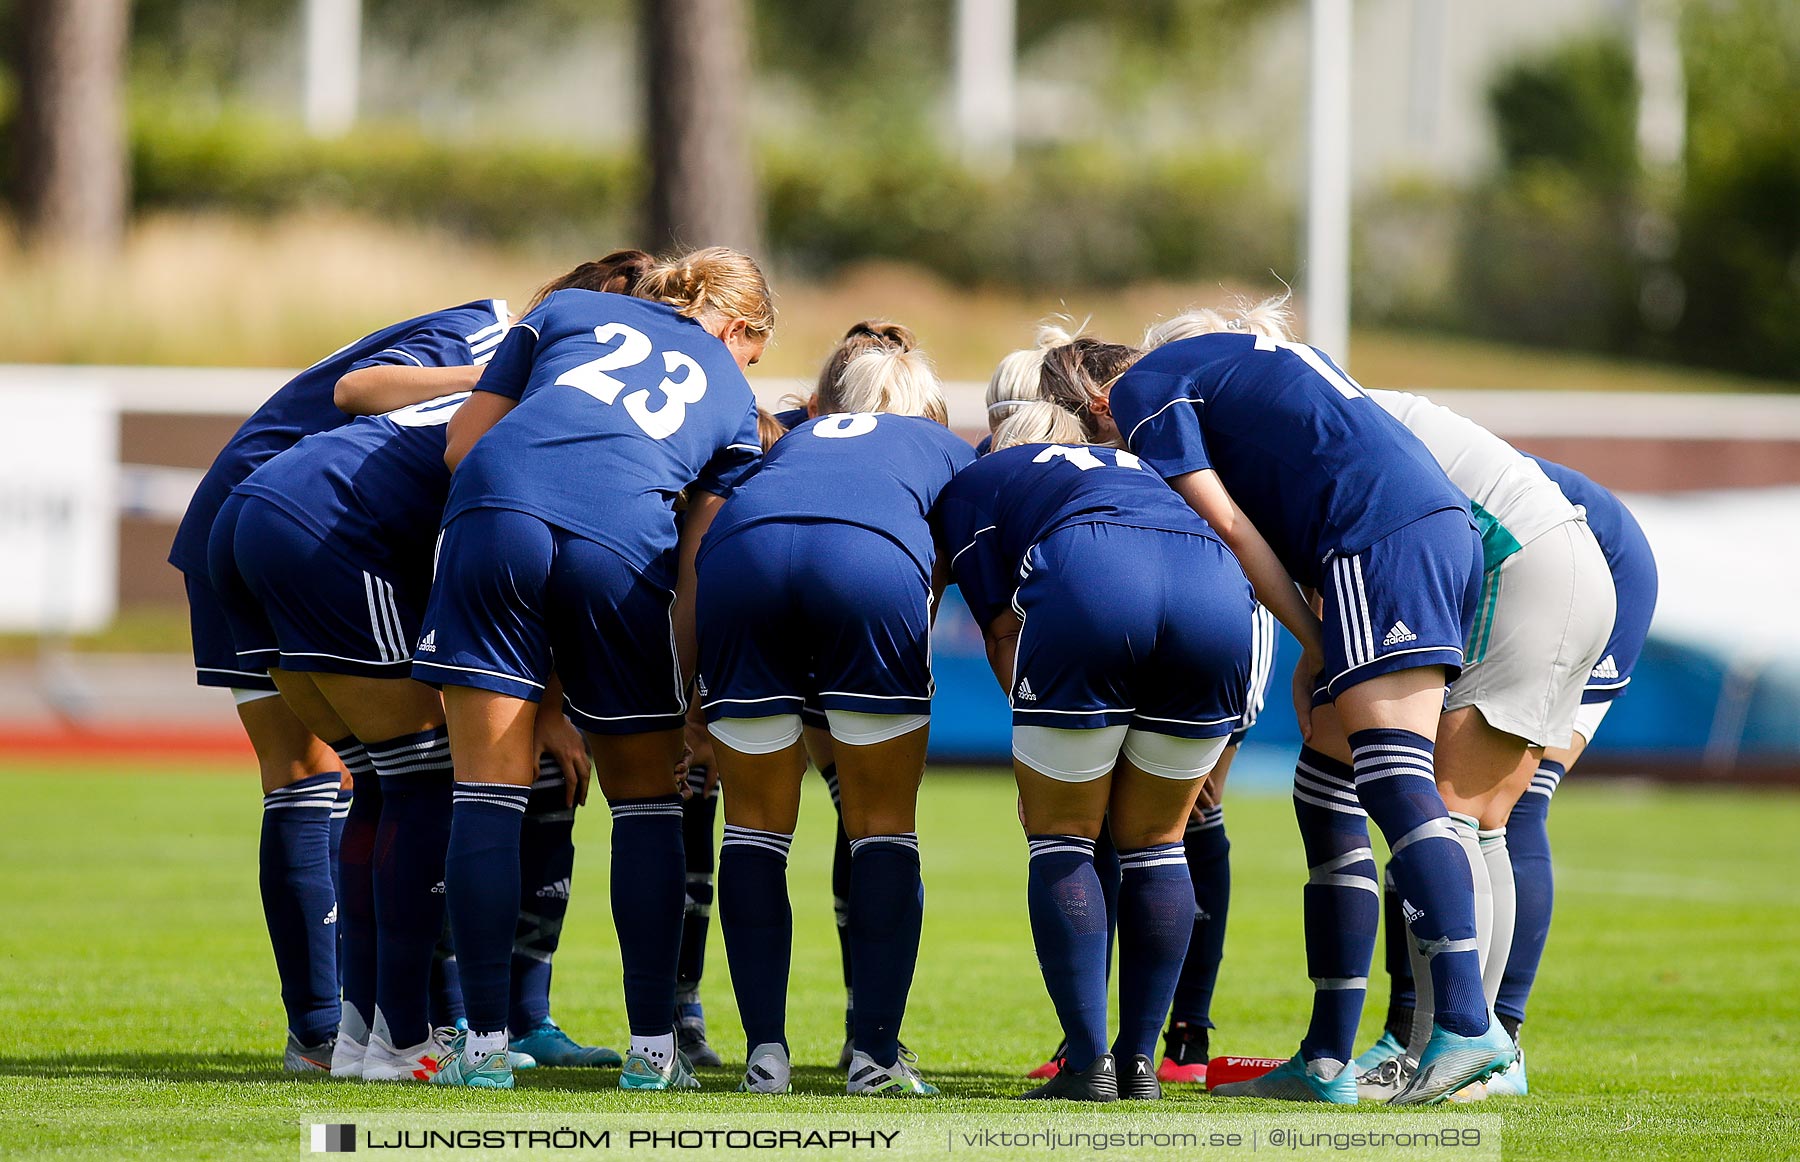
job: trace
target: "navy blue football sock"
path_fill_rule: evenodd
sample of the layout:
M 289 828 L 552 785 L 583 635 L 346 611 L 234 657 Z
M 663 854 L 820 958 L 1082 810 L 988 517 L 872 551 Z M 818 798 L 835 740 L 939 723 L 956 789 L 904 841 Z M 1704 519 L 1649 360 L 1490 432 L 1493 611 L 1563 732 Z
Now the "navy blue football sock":
M 1118 906 L 1121 877 L 1120 856 L 1112 839 L 1108 825 L 1104 820 L 1094 850 L 1094 867 L 1100 883 L 1105 905 L 1106 925 L 1106 953 L 1104 963 L 1104 972 L 1109 980 L 1113 960 L 1118 922 Z
M 793 926 L 787 883 L 787 864 L 792 835 L 726 824 L 719 860 L 721 921 L 731 975 L 749 1051 L 762 1044 L 778 1043 L 786 1047 L 785 1021 L 792 946 Z
M 892 1067 L 898 1060 L 900 1029 L 917 960 L 922 921 L 924 893 L 916 833 L 864 837 L 851 840 L 850 937 L 856 995 L 853 1018 L 855 1048 L 883 1067 Z
M 1362 805 L 1388 840 L 1395 882 L 1404 902 L 1414 938 L 1431 965 L 1435 1022 L 1452 1033 L 1476 1037 L 1488 1028 L 1488 1007 L 1483 993 L 1474 914 L 1473 880 L 1468 858 L 1458 840 L 1435 782 L 1433 741 L 1415 732 L 1388 728 L 1357 731 L 1350 736 L 1357 792 Z
M 446 869 L 447 903 L 467 1019 L 472 1033 L 493 1034 L 506 1031 L 510 1005 L 510 965 L 520 891 L 519 850 L 521 828 L 530 788 L 502 783 L 456 782 Z
M 1082 1071 L 1106 1050 L 1107 989 L 1105 967 L 1108 920 L 1101 883 L 1094 869 L 1095 841 L 1075 835 L 1029 835 L 1028 912 L 1040 969 L 1064 1034 L 1066 1068 Z
M 567 805 L 566 778 L 552 759 L 540 765 L 539 777 L 533 785 L 521 831 L 520 866 L 521 892 L 513 952 L 509 1028 L 517 1035 L 524 1036 L 549 1018 L 553 963 L 570 900 L 575 849 L 573 841 L 575 810 Z
M 1195 905 L 1190 942 L 1177 982 L 1171 1012 L 1171 1020 L 1211 1029 L 1210 1007 L 1222 958 L 1230 898 L 1230 843 L 1225 830 L 1222 807 L 1204 808 L 1199 821 L 1190 825 L 1184 834 L 1184 850 L 1193 890 Z
M 1140 1055 L 1154 1058 L 1157 1040 L 1170 1006 L 1193 929 L 1194 895 L 1182 843 L 1175 842 L 1119 852 L 1121 871 L 1118 916 L 1120 1022 L 1112 1053 L 1123 1062 Z
M 705 768 L 691 768 L 689 772 L 690 797 L 683 802 L 683 840 L 686 866 L 685 897 L 681 946 L 677 973 L 679 991 L 693 992 L 703 979 L 707 941 L 715 892 L 715 836 L 719 799 L 716 787 L 711 795 L 704 794 Z
M 430 1037 L 429 988 L 434 952 L 444 924 L 444 869 L 451 825 L 453 780 L 447 730 L 440 727 L 366 745 L 382 785 L 383 806 L 375 850 L 373 877 L 378 945 L 376 1004 L 392 1046 L 409 1049 Z
M 1498 1015 L 1514 1024 L 1524 1022 L 1529 997 L 1548 937 L 1554 902 L 1554 881 L 1547 818 L 1553 795 L 1566 772 L 1563 764 L 1542 759 L 1529 787 L 1510 813 L 1506 831 L 1515 884 L 1516 920 L 1510 955 L 1495 1005 Z
M 339 895 L 341 888 L 338 861 L 343 832 L 351 808 L 354 792 L 353 788 L 342 786 L 341 781 L 331 815 L 329 848 L 331 863 L 331 872 L 334 890 L 334 900 Z
M 431 1022 L 434 1027 L 453 1027 L 466 1016 L 461 995 L 460 975 L 455 956 L 448 915 L 434 952 L 432 968 L 430 1003 Z
M 1377 931 L 1380 897 L 1365 814 L 1359 802 L 1352 767 L 1310 747 L 1303 749 L 1297 762 L 1293 792 L 1294 807 L 1310 874 L 1302 895 L 1308 971 L 1315 988 L 1310 1024 L 1300 1046 L 1304 1059 L 1348 1062 L 1354 1057 L 1354 1041 L 1366 994 L 1367 978 Z
M 330 861 L 334 903 L 342 898 L 340 854 L 343 831 L 351 808 L 354 792 L 352 788 L 340 786 L 331 817 L 330 844 Z M 342 926 L 334 922 L 335 974 L 339 992 L 342 992 L 343 962 L 341 938 Z
M 849 907 L 851 860 L 850 842 L 842 821 L 840 788 L 835 763 L 822 767 L 821 774 L 827 785 L 836 814 L 832 877 L 834 915 L 840 951 L 840 960 L 843 982 L 846 992 L 847 1025 L 854 1000 L 853 967 L 849 936 Z M 852 1032 L 846 1027 L 846 1036 Z
M 290 1032 L 304 1045 L 320 1045 L 336 1032 L 340 1015 L 336 975 L 337 910 L 330 856 L 331 813 L 336 802 L 340 776 L 336 772 L 310 776 L 265 795 L 259 853 L 261 895 Z
M 632 1038 L 670 1037 L 674 1026 L 676 981 L 685 899 L 685 861 L 681 796 L 671 795 L 612 801 L 611 900 L 623 961 L 625 1001 Z
M 373 861 L 382 807 L 382 797 L 378 778 L 364 748 L 352 738 L 332 744 L 354 779 L 355 792 L 340 840 L 338 912 L 340 971 L 343 1004 L 355 1011 L 354 1025 L 365 1033 L 373 1025 L 376 987 L 377 947 L 373 879 Z
M 1417 998 L 1414 986 L 1406 920 L 1401 898 L 1394 884 L 1391 860 L 1383 876 L 1383 903 L 1382 926 L 1385 967 L 1390 981 L 1389 1007 L 1383 1028 L 1404 1045 L 1409 1040 Z

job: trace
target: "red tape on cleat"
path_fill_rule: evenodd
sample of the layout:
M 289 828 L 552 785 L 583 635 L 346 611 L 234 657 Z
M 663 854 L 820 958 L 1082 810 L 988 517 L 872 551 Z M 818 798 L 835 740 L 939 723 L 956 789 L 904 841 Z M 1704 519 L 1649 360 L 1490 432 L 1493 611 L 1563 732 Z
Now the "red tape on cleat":
M 1286 1059 L 1255 1057 L 1220 1056 L 1212 1058 L 1205 1068 L 1205 1083 L 1209 1091 L 1221 1085 L 1250 1080 L 1268 1073 L 1284 1063 Z

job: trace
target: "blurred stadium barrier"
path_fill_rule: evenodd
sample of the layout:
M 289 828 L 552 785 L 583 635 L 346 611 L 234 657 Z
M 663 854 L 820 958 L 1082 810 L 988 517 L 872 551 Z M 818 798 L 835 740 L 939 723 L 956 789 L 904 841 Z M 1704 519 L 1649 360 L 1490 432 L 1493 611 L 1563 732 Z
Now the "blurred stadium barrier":
M 1625 494 L 1656 546 L 1664 582 L 1654 633 L 1631 690 L 1608 718 L 1583 769 L 1735 779 L 1800 779 L 1800 615 L 1789 581 L 1800 568 L 1800 397 L 1520 391 L 1428 393 L 1531 451 L 1569 463 Z M 116 606 L 180 602 L 179 579 L 163 559 L 171 532 L 205 466 L 232 430 L 291 374 L 280 370 L 78 367 L 0 366 L 0 395 L 8 406 L 8 424 L 0 433 L 0 559 L 23 564 L 0 577 L 0 628 L 39 634 L 45 646 L 33 673 L 0 675 L 7 710 L 0 721 L 52 717 L 90 725 L 111 716 L 175 731 L 235 730 L 228 702 L 192 690 L 184 659 L 103 659 L 58 648 L 62 638 L 105 625 Z M 934 643 L 938 690 L 932 744 L 938 758 L 1007 762 L 1009 725 L 1004 700 L 988 672 L 979 634 L 951 593 Z M 1298 739 L 1280 682 L 1240 768 L 1283 779 Z M 972 438 L 985 430 L 984 384 L 949 384 L 952 425 Z M 810 386 L 802 380 L 756 379 L 758 398 L 771 409 Z M 1286 640 L 1277 673 L 1293 664 L 1294 645 Z

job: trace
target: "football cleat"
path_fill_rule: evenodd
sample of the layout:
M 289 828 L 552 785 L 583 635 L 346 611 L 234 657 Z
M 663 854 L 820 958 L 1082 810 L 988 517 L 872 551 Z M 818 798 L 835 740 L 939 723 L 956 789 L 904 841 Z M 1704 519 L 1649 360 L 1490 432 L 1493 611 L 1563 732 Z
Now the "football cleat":
M 1352 1064 L 1352 1069 L 1359 1077 L 1389 1059 L 1403 1055 L 1407 1048 L 1389 1031 L 1384 1029 L 1379 1040 L 1355 1058 Z
M 446 1048 L 445 1058 L 436 1072 L 430 1079 L 431 1084 L 444 1086 L 491 1089 L 514 1089 L 514 1073 L 509 1052 L 503 1049 L 486 1053 L 471 1062 L 466 1053 L 468 1035 L 465 1031 L 455 1035 Z
M 342 1079 L 361 1079 L 370 1032 L 365 1022 L 353 1005 L 343 1004 L 339 1032 L 334 1043 L 330 1068 L 332 1077 Z
M 513 1038 L 509 1047 L 516 1054 L 529 1054 L 534 1060 L 534 1065 L 546 1067 L 594 1067 L 615 1068 L 622 1065 L 623 1059 L 615 1049 L 598 1046 L 584 1046 L 576 1042 L 550 1018 L 546 1017 L 538 1026 L 522 1036 Z M 523 1067 L 515 1061 L 514 1069 Z
M 318 1072 L 331 1073 L 336 1038 L 335 1034 L 316 1046 L 305 1046 L 289 1031 L 284 1051 L 282 1067 L 285 1072 L 300 1073 Z
M 1156 1075 L 1159 1081 L 1169 1083 L 1205 1084 L 1209 1054 L 1209 1032 L 1207 1028 L 1184 1021 L 1172 1022 L 1165 1035 L 1165 1053 Z
M 1109 1053 L 1102 1053 L 1087 1068 L 1078 1071 L 1067 1068 L 1066 1061 L 1056 1074 L 1039 1086 L 1018 1096 L 1016 1100 L 1066 1100 L 1086 1102 L 1113 1102 L 1121 1097 L 1119 1081 L 1113 1056 Z
M 1518 1053 L 1511 1039 L 1497 1020 L 1490 1020 L 1488 1029 L 1480 1036 L 1468 1037 L 1454 1034 L 1434 1023 L 1431 1037 L 1412 1075 L 1389 1103 L 1398 1105 L 1437 1104 L 1472 1083 L 1483 1081 L 1504 1069 L 1517 1058 Z
M 738 1092 L 765 1094 L 784 1094 L 791 1091 L 791 1066 L 786 1048 L 776 1042 L 757 1045 L 751 1052 L 743 1080 L 738 1087 Z
M 708 1042 L 703 1008 L 696 992 L 687 992 L 678 997 L 675 1028 L 678 1049 L 687 1055 L 693 1065 L 699 1067 L 721 1067 L 724 1063 L 720 1055 Z
M 1525 1056 L 1521 1046 L 1515 1061 L 1486 1082 L 1486 1091 L 1488 1097 L 1524 1097 L 1529 1093 L 1526 1076 Z
M 1297 1055 L 1268 1073 L 1251 1079 L 1217 1086 L 1210 1091 L 1213 1095 L 1227 1097 L 1246 1097 L 1279 1100 L 1341 1104 L 1355 1104 L 1357 1100 L 1356 1078 L 1345 1063 L 1324 1059 L 1307 1062 Z
M 1401 1054 L 1386 1059 L 1357 1075 L 1356 1084 L 1359 1100 L 1379 1102 L 1389 1101 L 1398 1094 L 1410 1079 L 1412 1070 L 1405 1056 Z
M 1034 1080 L 1045 1080 L 1055 1077 L 1062 1068 L 1066 1056 L 1067 1044 L 1066 1039 L 1059 1043 L 1056 1049 L 1045 1062 L 1028 1072 L 1027 1077 Z
M 687 1057 L 678 1049 L 666 1066 L 659 1067 L 644 1054 L 632 1053 L 627 1057 L 620 1075 L 619 1088 L 628 1090 L 659 1091 L 700 1088 L 700 1084 Z
M 363 1061 L 363 1080 L 373 1082 L 430 1081 L 449 1054 L 449 1044 L 456 1035 L 456 1029 L 444 1027 L 435 1030 L 423 1043 L 404 1049 L 397 1049 L 378 1033 L 372 1034 Z
M 938 1096 L 938 1088 L 924 1081 L 912 1063 L 916 1059 L 903 1045 L 894 1066 L 882 1066 L 860 1051 L 854 1051 L 846 1086 L 846 1094 L 892 1098 L 917 1098 Z
M 1119 1100 L 1160 1100 L 1163 1096 L 1156 1065 L 1149 1056 L 1140 1054 L 1134 1057 L 1121 1071 L 1117 1079 L 1117 1095 Z

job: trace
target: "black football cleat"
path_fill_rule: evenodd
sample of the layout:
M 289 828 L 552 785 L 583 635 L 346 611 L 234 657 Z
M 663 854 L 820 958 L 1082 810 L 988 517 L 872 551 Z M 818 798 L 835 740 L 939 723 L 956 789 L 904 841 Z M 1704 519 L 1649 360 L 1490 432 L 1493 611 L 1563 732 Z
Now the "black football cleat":
M 1118 1100 L 1121 1096 L 1115 1061 L 1111 1054 L 1101 1054 L 1085 1070 L 1075 1071 L 1065 1067 L 1043 1084 L 1018 1096 L 1018 1100 L 1065 1100 L 1089 1102 L 1110 1102 Z

